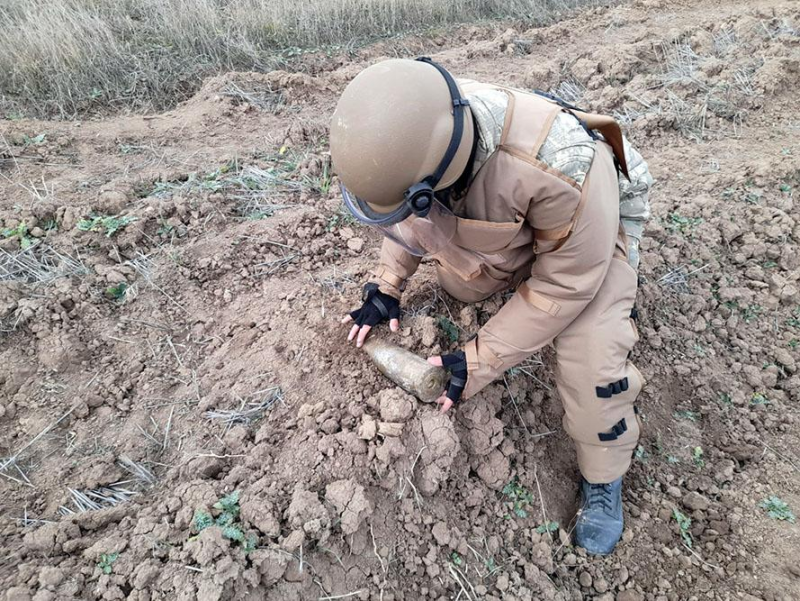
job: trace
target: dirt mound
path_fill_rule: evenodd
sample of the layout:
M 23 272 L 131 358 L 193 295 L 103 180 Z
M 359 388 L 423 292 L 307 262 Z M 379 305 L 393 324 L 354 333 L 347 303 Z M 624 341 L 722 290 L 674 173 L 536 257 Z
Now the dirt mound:
M 475 25 L 308 60 L 306 73 L 230 74 L 209 80 L 195 98 L 163 115 L 68 123 L 22 121 L 1 123 L 0 349 L 1 589 L 6 599 L 315 599 L 320 598 L 671 601 L 694 598 L 781 601 L 800 597 L 800 575 L 792 552 L 800 547 L 800 526 L 790 520 L 800 507 L 798 414 L 800 323 L 800 233 L 794 202 L 800 176 L 796 123 L 800 14 L 792 2 L 686 3 L 646 0 L 591 10 L 551 27 L 527 29 Z M 649 162 L 658 182 L 652 193 L 654 215 L 643 242 L 638 308 L 641 339 L 634 356 L 648 381 L 643 400 L 644 434 L 625 488 L 626 532 L 613 557 L 592 559 L 570 542 L 578 473 L 545 350 L 445 417 L 388 383 L 360 351 L 344 345 L 339 318 L 358 298 L 359 286 L 377 258 L 378 238 L 342 213 L 326 147 L 327 119 L 343 86 L 364 65 L 380 57 L 428 51 L 461 76 L 556 92 L 572 102 L 616 114 Z M 425 263 L 406 291 L 401 332 L 377 332 L 423 356 L 458 347 L 503 305 L 501 295 L 467 307 L 439 291 L 431 264 Z

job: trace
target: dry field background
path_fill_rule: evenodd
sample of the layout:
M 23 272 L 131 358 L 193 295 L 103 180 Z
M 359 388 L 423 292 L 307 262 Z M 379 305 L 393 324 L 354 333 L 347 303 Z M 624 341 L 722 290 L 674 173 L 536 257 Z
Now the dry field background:
M 224 13 L 200 10 L 207 4 L 156 2 L 17 3 L 4 2 L 0 53 L 4 120 L 0 122 L 0 598 L 9 601 L 95 600 L 403 600 L 794 601 L 800 597 L 800 372 L 800 223 L 795 202 L 800 179 L 798 82 L 800 78 L 800 7 L 782 0 L 640 0 L 586 9 L 542 27 L 521 18 L 440 27 L 365 43 L 347 43 L 374 18 L 381 35 L 432 10 L 438 22 L 489 15 L 508 4 L 465 3 L 463 12 L 442 11 L 438 3 L 380 3 L 392 11 L 344 10 L 373 4 L 263 3 L 263 9 L 298 15 L 333 7 L 343 10 L 335 28 L 308 27 L 304 40 L 344 45 L 277 55 L 259 25 L 245 3 L 229 3 Z M 328 119 L 345 84 L 365 66 L 383 57 L 430 54 L 461 77 L 554 91 L 583 106 L 616 114 L 657 177 L 640 269 L 638 363 L 648 381 L 641 402 L 645 430 L 624 490 L 626 531 L 613 557 L 589 557 L 569 541 L 577 502 L 577 469 L 546 350 L 445 417 L 394 388 L 358 351 L 345 345 L 339 318 L 357 302 L 361 284 L 378 257 L 379 238 L 344 215 L 327 149 Z M 457 348 L 502 305 L 503 296 L 466 306 L 438 290 L 432 265 L 425 262 L 404 296 L 402 332 L 377 331 L 423 356 Z M 42 18 L 23 18 L 32 5 Z
M 354 47 L 372 39 L 418 30 L 486 19 L 513 18 L 530 23 L 550 22 L 577 6 L 599 4 L 594 0 L 123 0 L 3 0 L 0 11 L 0 112 L 22 115 L 73 117 L 79 111 L 103 108 L 166 109 L 196 92 L 204 77 L 232 70 L 263 71 L 286 66 L 305 49 L 334 45 Z

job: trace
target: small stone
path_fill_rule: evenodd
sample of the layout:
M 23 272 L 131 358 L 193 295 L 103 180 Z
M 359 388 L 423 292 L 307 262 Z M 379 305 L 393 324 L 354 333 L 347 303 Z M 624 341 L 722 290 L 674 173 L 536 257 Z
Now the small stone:
M 682 494 L 680 489 L 678 487 L 674 486 L 669 486 L 666 491 L 668 495 L 674 498 L 680 498 Z
M 644 601 L 644 596 L 636 590 L 632 589 L 628 589 L 617 594 L 616 601 Z
M 374 439 L 377 434 L 377 422 L 369 415 L 364 414 L 361 425 L 359 426 L 357 434 L 360 439 L 369 440 Z
M 606 580 L 602 578 L 600 578 L 594 581 L 594 589 L 599 593 L 604 593 L 608 591 L 609 586 Z
M 432 529 L 432 533 L 438 545 L 442 546 L 446 546 L 450 541 L 450 533 L 448 528 L 444 521 L 440 521 L 435 524 Z
M 347 240 L 347 247 L 352 250 L 356 252 L 360 252 L 363 248 L 364 244 L 364 239 L 355 237 Z
M 564 564 L 568 566 L 575 566 L 577 562 L 577 558 L 575 554 L 571 553 L 568 553 L 564 558 Z
M 688 508 L 694 511 L 704 511 L 709 508 L 710 502 L 702 495 L 696 492 L 690 492 L 683 498 L 682 503 Z
M 399 437 L 402 435 L 404 423 L 384 422 L 378 422 L 378 433 L 384 436 Z
M 592 586 L 593 581 L 592 577 L 589 573 L 584 571 L 579 576 L 579 582 L 582 587 L 588 588 Z

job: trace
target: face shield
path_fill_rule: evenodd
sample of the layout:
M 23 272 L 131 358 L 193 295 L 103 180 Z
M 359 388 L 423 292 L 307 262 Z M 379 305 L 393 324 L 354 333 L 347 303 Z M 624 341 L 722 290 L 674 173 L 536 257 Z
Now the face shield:
M 377 229 L 385 236 L 400 244 L 405 250 L 416 256 L 433 255 L 439 253 L 447 247 L 455 235 L 457 226 L 457 219 L 450 210 L 437 200 L 433 200 L 424 216 L 412 210 L 407 203 L 403 203 L 393 211 L 388 213 L 380 213 L 375 211 L 366 203 L 348 191 L 344 185 L 340 184 L 344 203 L 349 212 L 358 220 Z

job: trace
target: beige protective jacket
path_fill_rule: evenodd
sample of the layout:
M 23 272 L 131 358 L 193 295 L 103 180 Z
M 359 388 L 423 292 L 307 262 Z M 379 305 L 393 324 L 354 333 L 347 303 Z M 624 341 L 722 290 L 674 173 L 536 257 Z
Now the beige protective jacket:
M 595 295 L 605 277 L 621 227 L 627 232 L 629 261 L 636 267 L 643 222 L 650 216 L 646 193 L 652 182 L 647 165 L 623 137 L 617 123 L 609 117 L 576 113 L 588 126 L 603 136 L 601 140 L 592 139 L 578 120 L 555 103 L 537 95 L 516 90 L 461 81 L 479 128 L 479 141 L 470 184 L 466 192 L 453 206 L 459 225 L 449 249 L 433 256 L 443 277 L 471 283 L 478 296 L 460 300 L 471 301 L 519 284 L 515 294 L 466 346 L 469 376 L 463 398 L 469 398 L 503 373 L 552 340 L 578 316 Z M 382 291 L 399 298 L 407 280 L 417 269 L 420 260 L 389 239 L 384 239 L 379 266 L 372 272 Z M 583 192 L 588 177 L 609 179 L 602 188 L 620 189 L 620 210 L 599 210 Z M 607 168 L 589 170 L 599 161 L 607 163 Z M 614 156 L 623 174 L 617 179 Z

